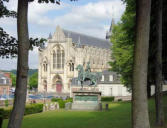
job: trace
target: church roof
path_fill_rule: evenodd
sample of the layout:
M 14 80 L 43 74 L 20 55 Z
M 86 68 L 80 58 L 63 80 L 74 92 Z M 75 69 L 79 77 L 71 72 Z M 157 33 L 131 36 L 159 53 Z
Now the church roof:
M 79 43 L 77 44 L 84 45 L 93 46 L 101 48 L 110 49 L 111 45 L 112 45 L 111 42 L 110 42 L 107 40 L 102 39 L 94 37 L 79 33 L 70 31 L 68 30 L 64 30 L 63 28 L 63 31 L 66 37 L 72 38 L 72 41 L 75 43 Z

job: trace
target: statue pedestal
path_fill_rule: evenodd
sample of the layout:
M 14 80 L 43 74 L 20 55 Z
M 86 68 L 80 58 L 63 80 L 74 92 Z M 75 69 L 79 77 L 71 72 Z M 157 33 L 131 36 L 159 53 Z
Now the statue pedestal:
M 100 108 L 101 104 L 101 92 L 97 91 L 89 91 L 82 90 L 78 91 L 74 91 L 73 93 L 73 97 L 72 110 L 100 110 L 101 106 Z

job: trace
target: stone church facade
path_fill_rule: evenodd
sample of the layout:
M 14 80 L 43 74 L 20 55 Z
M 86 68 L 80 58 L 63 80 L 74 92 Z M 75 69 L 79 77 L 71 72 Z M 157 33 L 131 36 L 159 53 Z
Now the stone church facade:
M 57 26 L 54 34 L 49 36 L 47 46 L 39 49 L 39 61 L 38 74 L 39 72 L 38 79 L 38 92 L 44 92 L 65 93 L 70 93 L 70 89 L 72 78 L 77 77 L 78 73 L 76 69 L 75 69 L 77 65 L 81 64 L 85 67 L 88 62 L 90 62 L 91 70 L 93 72 L 101 72 L 109 69 L 109 65 L 108 63 L 110 60 L 111 53 L 110 46 L 111 48 L 111 43 L 107 40 L 105 40 L 78 33 L 62 29 L 60 26 Z

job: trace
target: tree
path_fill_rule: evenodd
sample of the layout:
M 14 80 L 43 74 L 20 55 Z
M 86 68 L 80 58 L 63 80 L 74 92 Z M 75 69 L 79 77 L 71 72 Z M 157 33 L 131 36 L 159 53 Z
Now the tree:
M 0 29 L 0 57 L 4 58 L 15 57 L 17 56 L 18 52 L 18 42 L 16 38 L 12 36 L 10 36 L 1 26 Z M 9 2 L 9 0 L 0 0 L 0 18 L 9 17 L 17 18 L 17 13 L 14 11 L 12 11 L 8 10 L 4 4 L 4 2 Z M 29 39 L 30 41 L 30 45 L 29 49 L 32 50 L 33 50 L 33 47 L 38 47 L 45 44 L 43 43 L 47 40 L 43 38 L 39 39 L 37 38 L 31 38 Z
M 35 88 L 37 88 L 38 84 L 38 72 L 35 72 L 35 73 L 31 75 L 29 79 L 29 83 L 30 89 Z
M 136 1 L 126 0 L 126 9 L 121 19 L 121 22 L 114 26 L 113 33 L 111 40 L 113 45 L 112 46 L 112 57 L 113 61 L 111 63 L 112 68 L 110 69 L 117 72 L 122 75 L 121 79 L 123 84 L 124 84 L 128 87 L 131 88 L 131 81 L 133 58 L 131 59 L 130 55 L 131 56 L 133 56 L 130 51 L 132 51 L 133 47 L 130 47 L 130 45 L 132 46 L 134 45 L 134 41 L 129 39 L 135 35 L 130 32 L 134 30 L 130 29 L 134 24 L 135 20 L 132 19 L 134 18 L 130 18 L 130 14 L 134 14 L 135 17 L 135 8 L 133 11 L 132 8 L 136 5 L 132 5 L 132 3 Z M 162 51 L 162 62 L 160 62 L 160 63 L 156 61 L 157 51 L 156 49 L 158 48 L 157 43 L 158 45 L 157 36 L 158 36 L 160 32 L 156 29 L 157 24 L 157 20 L 161 18 L 157 18 L 159 7 L 157 4 L 157 0 L 152 0 L 151 9 L 151 16 L 150 31 L 149 52 L 148 66 L 147 85 L 147 94 L 149 98 L 151 95 L 151 85 L 155 85 L 156 84 L 155 80 L 158 79 L 157 74 L 155 70 L 158 69 L 157 71 L 160 72 L 160 68 L 159 64 L 163 63 L 162 68 L 162 74 L 163 80 L 161 77 L 161 81 L 157 80 L 162 83 L 163 81 L 167 79 L 167 57 L 166 59 L 167 54 L 166 50 L 167 44 L 166 46 L 167 37 L 166 39 L 167 31 L 167 20 L 166 16 L 167 8 L 167 1 L 163 1 L 163 15 L 162 22 L 163 26 L 162 35 L 162 46 L 163 44 Z M 156 111 L 161 111 L 159 105 L 162 101 L 157 101 L 155 105 L 156 105 Z M 129 20 L 123 20 L 123 16 L 124 18 L 126 13 L 126 17 L 132 22 L 126 22 Z M 155 117 L 157 118 L 161 117 L 162 120 L 163 118 L 163 114 L 158 114 L 160 115 Z M 127 9 L 132 11 L 131 13 L 127 13 Z M 130 26 L 125 29 L 122 28 L 126 28 L 123 26 Z M 159 100 L 162 100 L 162 96 L 160 96 Z M 128 32 L 131 36 L 128 37 Z M 158 91 L 156 87 L 156 92 Z M 129 8 L 128 4 L 129 5 L 131 6 Z M 162 92 L 159 94 L 162 95 Z M 129 49 L 127 47 L 129 45 Z M 128 41 L 129 43 L 126 42 Z
M 134 0 L 123 0 L 126 4 L 126 8 L 124 14 L 122 15 L 120 23 L 116 24 L 112 32 L 113 33 L 111 38 L 112 46 L 112 61 L 110 62 L 111 68 L 111 70 L 121 74 L 121 83 L 123 84 L 131 90 L 132 82 L 132 70 L 134 59 L 133 61 L 134 51 L 135 33 L 134 29 L 135 25 L 136 7 L 136 1 Z M 147 91 L 148 97 L 152 96 L 151 95 L 151 84 L 153 84 L 153 75 L 154 77 L 152 70 L 154 66 L 154 64 L 152 64 L 152 50 L 150 50 L 149 55 L 149 63 L 148 72 Z M 150 26 L 151 28 L 153 27 L 151 26 Z
M 8 128 L 20 128 L 24 113 L 26 97 L 27 87 L 28 69 L 28 57 L 30 45 L 28 29 L 27 12 L 28 14 L 28 1 L 32 2 L 34 0 L 18 0 L 18 8 L 17 12 L 18 14 L 17 19 L 17 23 L 18 41 L 18 52 L 17 69 L 17 73 L 16 88 L 15 93 L 14 104 L 10 117 L 8 125 Z M 60 4 L 60 0 L 57 1 L 53 0 L 37 0 L 41 3 L 43 2 L 48 3 L 48 2 Z M 70 0 L 72 1 L 74 0 Z
M 156 3 L 156 11 L 155 15 L 156 27 L 156 46 L 155 63 L 155 77 L 156 75 L 155 80 L 155 97 L 156 113 L 156 124 L 159 126 L 163 126 L 164 122 L 164 117 L 162 96 L 162 80 L 163 82 L 162 77 L 162 10 L 163 0 L 159 0 L 155 1 Z
M 167 56 L 166 58 L 167 54 L 166 50 L 167 46 L 167 42 L 166 44 L 167 40 L 167 35 L 166 37 L 167 33 L 167 30 L 166 32 L 167 28 L 167 19 L 166 15 L 167 11 L 167 1 L 165 0 L 163 0 L 163 12 L 162 16 L 163 14 L 162 19 L 163 20 L 162 23 L 163 24 L 162 27 L 163 25 L 162 32 L 162 42 L 163 40 L 162 49 L 162 55 L 163 59 L 161 60 L 163 60 L 162 64 L 164 64 L 162 66 L 163 70 L 162 71 L 164 80 L 167 80 L 167 65 L 166 67 L 167 63 Z
M 18 12 L 17 22 L 18 40 L 18 52 L 17 71 L 17 75 L 16 86 L 15 95 L 14 104 L 9 121 L 8 126 L 8 128 L 20 128 L 21 126 L 21 124 L 24 113 L 26 98 L 27 86 L 28 62 L 28 53 L 30 45 L 29 40 L 28 27 L 27 20 L 28 4 L 28 0 L 18 0 L 18 8 L 17 12 Z
M 112 43 L 112 60 L 110 63 L 111 67 L 111 71 L 112 70 L 120 74 L 121 74 L 121 81 L 124 85 L 130 89 L 131 89 L 132 81 L 132 72 L 133 58 L 134 40 L 135 34 L 134 30 L 135 24 L 135 11 L 136 9 L 135 4 L 136 4 L 134 0 L 124 0 L 124 1 L 126 4 L 126 9 L 124 13 L 121 18 L 121 21 L 116 25 L 114 25 L 112 33 L 111 41 Z
M 151 4 L 151 0 L 137 0 L 136 3 L 136 39 L 134 53 L 134 57 L 133 76 L 132 97 L 132 124 L 133 128 L 150 128 L 148 112 L 147 97 L 147 93 L 146 89 L 147 85 L 147 71 L 148 59 L 149 41 L 150 21 Z
M 16 50 L 15 50 L 17 46 L 16 47 L 17 42 L 16 38 L 13 37 L 6 33 L 6 30 L 5 32 L 1 26 L 0 29 L 0 57 L 4 57 L 4 55 L 7 59 L 10 55 L 13 56 L 15 54 Z M 0 0 L 0 18 L 9 17 L 17 18 L 15 17 L 17 17 L 17 13 L 13 11 L 8 10 L 4 4 L 4 2 L 8 2 L 8 0 Z
M 12 80 L 12 86 L 14 86 L 15 88 L 16 84 L 16 75 L 12 73 L 10 73 L 10 76 Z

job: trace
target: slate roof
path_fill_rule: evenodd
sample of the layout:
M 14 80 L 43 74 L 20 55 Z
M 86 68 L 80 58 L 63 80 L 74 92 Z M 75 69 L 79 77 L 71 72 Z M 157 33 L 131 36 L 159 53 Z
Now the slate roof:
M 110 42 L 107 40 L 102 39 L 94 37 L 79 33 L 70 31 L 68 30 L 64 30 L 63 28 L 63 31 L 66 37 L 72 38 L 72 40 L 73 42 L 78 44 L 79 43 L 81 44 L 79 45 L 84 45 L 93 46 L 101 48 L 110 49 L 111 45 L 112 45 L 111 42 Z

